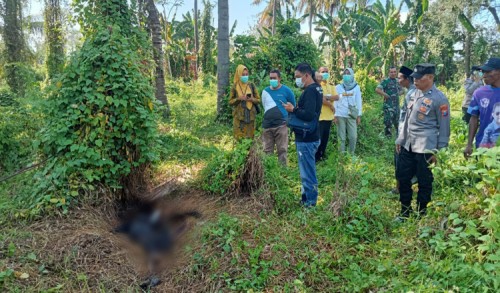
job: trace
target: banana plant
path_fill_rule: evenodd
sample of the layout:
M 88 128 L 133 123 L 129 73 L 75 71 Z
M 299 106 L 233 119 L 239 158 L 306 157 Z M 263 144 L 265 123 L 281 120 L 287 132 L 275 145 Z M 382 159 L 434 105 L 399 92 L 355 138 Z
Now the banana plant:
M 381 72 L 385 72 L 389 64 L 396 64 L 398 61 L 398 56 L 404 49 L 404 44 L 408 39 L 410 32 L 404 25 L 401 20 L 401 9 L 404 2 L 400 2 L 400 4 L 396 6 L 393 1 L 386 1 L 385 5 L 379 0 L 377 0 L 374 4 L 362 10 L 357 14 L 352 15 L 359 21 L 361 26 L 365 26 L 369 28 L 368 32 L 365 37 L 366 41 L 372 40 L 376 40 L 371 51 L 376 53 L 374 57 L 380 57 L 383 64 Z

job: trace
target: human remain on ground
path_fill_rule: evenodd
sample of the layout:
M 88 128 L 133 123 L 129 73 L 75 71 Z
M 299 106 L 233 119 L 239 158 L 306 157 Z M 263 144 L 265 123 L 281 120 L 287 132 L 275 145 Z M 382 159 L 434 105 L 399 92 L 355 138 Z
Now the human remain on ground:
M 270 81 L 270 85 L 263 90 L 262 95 L 262 101 L 264 110 L 264 114 L 262 124 L 263 131 L 262 136 L 264 151 L 267 154 L 273 154 L 276 146 L 279 162 L 286 166 L 287 164 L 287 153 L 289 141 L 288 136 L 288 130 L 286 120 L 288 113 L 282 104 L 291 103 L 295 108 L 296 102 L 295 97 L 291 89 L 281 83 L 281 74 L 279 70 L 276 69 L 271 71 L 269 75 Z
M 243 65 L 238 65 L 234 77 L 233 84 L 230 95 L 229 103 L 232 108 L 233 122 L 233 134 L 236 139 L 248 138 L 253 139 L 255 132 L 255 124 L 257 112 L 256 107 L 260 102 L 260 98 L 255 86 L 253 83 L 249 82 L 249 70 Z
M 330 75 L 328 67 L 324 66 L 319 68 L 319 73 L 321 76 L 321 80 L 320 84 L 322 88 L 323 92 L 323 99 L 320 117 L 319 118 L 320 144 L 316 153 L 315 158 L 316 162 L 326 159 L 326 150 L 329 139 L 330 132 L 335 111 L 333 103 L 339 99 L 336 89 L 334 85 L 330 83 Z
M 474 66 L 470 75 L 464 82 L 465 95 L 464 99 L 462 103 L 462 109 L 463 115 L 462 120 L 469 124 L 471 114 L 468 113 L 468 110 L 474 91 L 484 85 L 482 80 L 483 76 L 483 73 L 478 66 Z
M 474 92 L 472 100 L 468 109 L 468 112 L 471 116 L 469 123 L 468 143 L 464 151 L 464 157 L 469 158 L 473 150 L 474 135 L 476 142 L 476 148 L 490 148 L 499 144 L 500 128 L 500 58 L 494 57 L 488 60 L 485 64 L 479 67 L 484 72 L 483 78 L 486 85 L 481 87 Z
M 397 136 L 399 123 L 399 109 L 400 111 L 399 96 L 402 91 L 397 79 L 397 70 L 395 66 L 389 68 L 389 77 L 385 79 L 378 85 L 376 89 L 376 93 L 380 95 L 384 98 L 383 108 L 384 122 L 384 132 L 387 137 L 392 137 L 392 127 L 393 125 Z
M 301 205 L 308 207 L 312 207 L 317 204 L 318 192 L 318 183 L 316 173 L 315 155 L 320 144 L 319 127 L 316 127 L 314 131 L 304 133 L 302 130 L 292 129 L 295 136 L 295 142 L 297 150 L 299 170 L 302 184 L 301 193 Z M 296 85 L 300 88 L 304 89 L 295 107 L 289 102 L 284 105 L 285 109 L 300 119 L 308 122 L 314 119 L 318 122 L 321 109 L 323 95 L 321 86 L 314 80 L 314 72 L 310 65 L 306 63 L 302 63 L 296 66 L 295 71 Z
M 338 100 L 334 102 L 335 114 L 334 121 L 337 127 L 337 131 L 339 146 L 339 150 L 344 153 L 346 149 L 346 140 L 348 140 L 350 153 L 354 155 L 357 139 L 357 125 L 361 124 L 362 106 L 361 90 L 354 78 L 354 72 L 352 68 L 346 68 L 344 71 L 343 82 L 335 87 L 339 96 Z
M 400 195 L 401 209 L 398 220 L 403 221 L 409 217 L 412 212 L 412 177 L 416 175 L 418 182 L 417 204 L 416 208 L 419 216 L 425 215 L 428 204 L 431 200 L 433 177 L 432 172 L 429 168 L 430 164 L 437 162 L 435 154 L 438 150 L 448 146 L 450 133 L 450 111 L 449 102 L 445 95 L 434 86 L 435 68 L 434 64 L 418 64 L 411 75 L 414 79 L 416 90 L 409 92 L 407 97 L 408 101 L 407 112 L 403 122 L 403 126 L 396 141 L 396 151 L 399 155 L 397 174 L 400 186 Z

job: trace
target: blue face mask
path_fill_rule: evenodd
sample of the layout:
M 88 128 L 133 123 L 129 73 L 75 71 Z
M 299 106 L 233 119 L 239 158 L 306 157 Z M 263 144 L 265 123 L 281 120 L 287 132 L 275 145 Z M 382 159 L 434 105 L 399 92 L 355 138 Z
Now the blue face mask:
M 353 76 L 351 75 L 343 75 L 343 79 L 344 83 L 352 83 L 353 79 Z
M 322 77 L 324 81 L 328 80 L 330 76 L 331 75 L 327 72 L 323 73 L 322 72 Z
M 270 80 L 270 86 L 273 88 L 277 88 L 279 83 L 279 81 L 277 80 Z
M 242 76 L 241 75 L 240 80 L 242 83 L 247 83 L 249 79 L 249 76 Z
M 304 87 L 304 85 L 302 81 L 302 78 L 296 78 L 295 84 L 296 82 L 297 87 L 302 88 Z

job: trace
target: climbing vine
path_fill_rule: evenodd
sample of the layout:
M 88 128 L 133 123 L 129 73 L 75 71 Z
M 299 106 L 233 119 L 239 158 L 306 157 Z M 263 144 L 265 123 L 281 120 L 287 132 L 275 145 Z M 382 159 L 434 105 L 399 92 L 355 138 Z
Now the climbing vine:
M 25 83 L 26 83 L 18 68 L 23 65 L 20 63 L 24 60 L 25 42 L 22 29 L 22 1 L 16 0 L 2 0 L 0 4 L 0 12 L 3 19 L 3 25 L 1 30 L 3 40 L 5 45 L 5 49 L 2 53 L 5 61 L 4 68 L 4 77 L 12 92 L 21 96 L 24 96 Z
M 97 182 L 109 188 L 130 187 L 129 182 L 136 180 L 130 177 L 143 173 L 144 169 L 155 157 L 152 145 L 156 141 L 155 104 L 154 91 L 151 85 L 150 74 L 151 62 L 150 58 L 141 47 L 145 35 L 135 24 L 126 0 L 117 0 L 91 1 L 78 1 L 77 5 L 80 9 L 80 19 L 86 39 L 80 51 L 72 57 L 60 77 L 53 82 L 50 88 L 48 114 L 50 119 L 48 125 L 42 132 L 40 143 L 44 154 L 48 159 L 47 165 L 39 174 L 37 201 L 47 201 L 65 206 L 69 199 L 76 197 L 85 190 L 92 189 Z
M 46 57 L 47 77 L 52 78 L 56 74 L 61 72 L 64 64 L 64 43 L 62 23 L 62 16 L 60 2 L 59 0 L 45 0 L 45 9 L 44 14 L 45 22 L 45 28 L 44 30 L 47 44 Z

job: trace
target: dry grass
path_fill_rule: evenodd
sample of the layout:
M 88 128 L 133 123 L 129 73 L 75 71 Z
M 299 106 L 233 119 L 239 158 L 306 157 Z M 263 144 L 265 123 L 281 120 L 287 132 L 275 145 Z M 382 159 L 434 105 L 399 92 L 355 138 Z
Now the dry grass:
M 39 291 L 60 286 L 63 292 L 96 292 L 103 289 L 107 292 L 140 291 L 139 285 L 148 275 L 145 258 L 140 249 L 129 242 L 125 235 L 114 233 L 113 229 L 119 224 L 115 207 L 109 204 L 105 204 L 99 207 L 86 206 L 72 212 L 71 217 L 47 218 L 22 229 L 32 236 L 26 238 L 6 237 L 4 245 L 11 242 L 17 246 L 16 255 L 8 259 L 7 266 L 18 272 L 27 272 L 30 276 L 27 280 L 15 279 L 10 286 L 24 291 Z M 215 217 L 218 211 L 217 199 L 208 198 L 200 192 L 191 190 L 181 190 L 176 194 L 171 194 L 160 201 L 166 213 L 170 213 L 197 210 L 204 216 L 201 220 L 188 220 L 188 229 L 180 238 L 173 252 L 165 257 L 160 277 L 163 282 L 153 290 L 159 292 L 195 292 L 202 283 L 190 284 L 183 279 L 188 279 L 186 266 L 191 258 L 183 248 L 187 245 L 196 247 L 201 245 L 198 226 Z M 25 263 L 20 256 L 37 251 L 37 263 Z M 43 263 L 49 273 L 41 274 L 37 268 Z M 0 266 L 0 271 L 5 269 Z
M 254 143 L 250 149 L 242 171 L 236 180 L 232 184 L 229 189 L 228 194 L 232 195 L 236 197 L 251 195 L 252 194 L 260 189 L 264 183 L 264 170 L 262 160 L 263 152 L 262 154 L 262 149 L 261 138 L 255 139 Z

